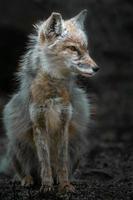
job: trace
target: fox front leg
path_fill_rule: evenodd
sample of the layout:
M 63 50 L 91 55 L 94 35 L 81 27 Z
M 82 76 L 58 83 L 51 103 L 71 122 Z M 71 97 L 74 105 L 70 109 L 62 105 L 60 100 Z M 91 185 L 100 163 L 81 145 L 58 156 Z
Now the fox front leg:
M 53 183 L 51 167 L 50 162 L 50 154 L 49 150 L 48 139 L 46 135 L 46 130 L 42 128 L 42 129 L 39 127 L 34 127 L 34 139 L 36 146 L 39 162 L 40 162 L 41 172 L 42 185 L 40 189 L 41 192 L 47 192 L 52 190 L 52 187 Z
M 59 187 L 59 191 L 62 192 L 75 192 L 75 189 L 73 185 L 71 184 L 70 184 L 69 180 L 68 176 L 69 177 L 68 160 L 68 128 L 69 124 L 70 116 L 68 117 L 65 113 L 65 116 L 63 113 L 62 117 L 62 121 L 66 122 L 62 124 L 62 126 L 60 134 L 60 140 L 58 152 L 58 175 Z M 70 112 L 71 110 L 72 109 L 68 110 Z
M 52 190 L 53 184 L 52 173 L 50 159 L 49 139 L 49 135 L 44 122 L 45 122 L 44 115 L 44 110 L 41 110 L 39 106 L 33 104 L 30 110 L 32 122 L 33 122 L 33 126 L 34 140 L 36 148 L 39 161 L 40 165 L 40 168 L 41 174 L 40 174 L 42 182 L 42 185 L 40 189 L 43 192 L 47 192 Z

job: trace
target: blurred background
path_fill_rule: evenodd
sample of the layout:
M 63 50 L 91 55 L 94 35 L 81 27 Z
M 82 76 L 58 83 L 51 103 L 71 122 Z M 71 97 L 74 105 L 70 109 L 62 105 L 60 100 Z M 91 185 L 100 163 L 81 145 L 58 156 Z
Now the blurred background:
M 33 29 L 33 25 L 39 20 L 45 19 L 50 15 L 52 11 L 56 11 L 62 13 L 64 19 L 71 18 L 84 8 L 88 9 L 88 16 L 86 22 L 86 28 L 88 36 L 90 52 L 91 56 L 101 68 L 99 72 L 96 76 L 89 79 L 84 78 L 79 78 L 79 82 L 86 90 L 93 104 L 92 111 L 92 116 L 90 136 L 90 141 L 92 141 L 90 147 L 93 151 L 89 154 L 90 164 L 94 157 L 97 159 L 97 169 L 104 168 L 111 170 L 110 163 L 113 162 L 112 167 L 117 174 L 131 173 L 133 165 L 132 145 L 133 141 L 133 59 L 133 1 L 129 0 L 63 0 L 0 0 L 0 111 L 2 111 L 4 105 L 9 99 L 11 94 L 17 89 L 14 73 L 18 68 L 20 56 L 26 51 L 27 36 Z M 120 167 L 123 159 L 123 155 L 127 156 L 128 169 Z M 0 135 L 2 136 L 3 131 L 1 123 L 1 128 Z M 88 169 L 92 167 L 88 163 Z M 99 158 L 98 156 L 100 151 L 101 153 Z M 101 165 L 102 158 L 104 160 Z

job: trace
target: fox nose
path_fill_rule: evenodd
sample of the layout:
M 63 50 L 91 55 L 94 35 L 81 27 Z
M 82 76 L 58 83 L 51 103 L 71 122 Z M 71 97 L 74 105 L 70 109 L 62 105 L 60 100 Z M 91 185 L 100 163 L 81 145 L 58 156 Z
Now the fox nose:
M 93 71 L 96 72 L 100 69 L 100 67 L 96 65 L 97 66 L 93 67 Z

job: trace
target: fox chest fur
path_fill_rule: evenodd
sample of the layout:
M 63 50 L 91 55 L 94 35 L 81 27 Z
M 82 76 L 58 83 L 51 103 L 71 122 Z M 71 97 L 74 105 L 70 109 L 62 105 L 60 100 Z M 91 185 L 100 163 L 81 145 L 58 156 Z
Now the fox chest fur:
M 65 105 L 66 103 L 66 105 L 70 102 L 70 98 L 69 89 L 66 85 L 65 82 L 65 80 L 62 80 L 53 78 L 46 74 L 43 74 L 39 73 L 36 78 L 35 81 L 33 81 L 31 88 L 32 98 L 33 102 L 35 102 L 39 104 L 43 104 L 48 100 L 50 99 L 61 98 L 61 102 Z
M 43 73 L 39 73 L 36 78 L 33 82 L 31 88 L 31 94 L 32 104 L 36 106 L 36 122 L 39 126 L 43 127 L 46 126 L 48 127 L 44 127 L 51 132 L 57 132 L 64 124 L 65 122 L 70 120 L 72 113 L 71 98 L 69 90 L 69 86 L 66 84 L 66 80 L 61 80 L 53 78 L 52 78 L 48 75 Z

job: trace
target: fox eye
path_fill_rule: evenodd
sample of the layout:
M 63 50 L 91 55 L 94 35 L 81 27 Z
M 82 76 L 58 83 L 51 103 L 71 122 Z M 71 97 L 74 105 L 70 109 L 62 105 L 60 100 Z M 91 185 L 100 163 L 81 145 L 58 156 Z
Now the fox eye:
M 65 48 L 71 49 L 69 50 L 74 51 L 78 53 L 79 54 L 80 54 L 79 50 L 74 46 L 68 46 Z
M 74 46 L 70 46 L 66 47 L 73 51 L 78 51 L 76 47 Z

